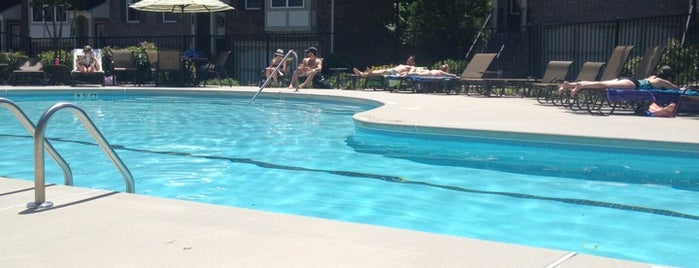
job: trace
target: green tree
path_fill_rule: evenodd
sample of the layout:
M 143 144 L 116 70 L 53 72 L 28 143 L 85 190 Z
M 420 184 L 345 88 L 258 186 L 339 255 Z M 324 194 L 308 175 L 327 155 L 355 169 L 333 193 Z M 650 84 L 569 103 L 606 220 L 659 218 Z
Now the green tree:
M 408 45 L 414 47 L 424 55 L 417 55 L 432 61 L 450 58 L 461 59 L 464 55 L 485 19 L 491 11 L 491 1 L 485 0 L 407 0 L 398 2 L 399 18 L 396 30 L 403 41 Z

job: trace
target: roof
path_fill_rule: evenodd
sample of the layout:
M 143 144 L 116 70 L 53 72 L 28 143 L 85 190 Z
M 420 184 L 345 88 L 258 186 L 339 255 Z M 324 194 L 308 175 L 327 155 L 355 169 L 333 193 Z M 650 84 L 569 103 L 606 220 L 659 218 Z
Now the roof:
M 89 10 L 98 6 L 106 2 L 106 0 L 79 0 L 69 9 L 72 10 Z M 3 11 L 15 6 L 21 4 L 22 0 L 2 0 L 4 1 L 0 1 L 0 11 Z
M 0 11 L 3 11 L 20 4 L 22 0 L 3 0 L 5 1 L 0 1 Z

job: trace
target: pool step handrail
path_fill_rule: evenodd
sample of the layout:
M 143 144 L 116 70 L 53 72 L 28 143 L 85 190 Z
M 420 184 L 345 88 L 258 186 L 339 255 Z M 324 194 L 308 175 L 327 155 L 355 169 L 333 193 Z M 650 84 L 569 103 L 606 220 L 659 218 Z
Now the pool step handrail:
M 250 100 L 252 103 L 261 92 L 269 83 L 273 78 L 274 77 L 270 76 L 261 84 L 259 89 L 258 90 Z M 294 50 L 289 50 L 285 55 L 281 61 L 282 62 L 286 61 L 289 56 L 293 54 L 293 60 L 295 60 L 296 65 L 292 64 L 292 66 L 294 66 L 298 65 L 298 56 Z M 277 73 L 279 70 L 283 65 L 284 64 L 278 64 L 274 69 L 272 73 Z M 292 70 L 294 71 L 297 69 L 293 68 Z
M 131 193 L 135 193 L 133 178 L 129 170 L 100 132 L 84 110 L 74 104 L 66 102 L 60 102 L 55 104 L 44 112 L 38 121 L 34 137 L 35 187 L 35 201 L 27 204 L 27 208 L 31 209 L 44 208 L 48 208 L 52 206 L 52 202 L 46 201 L 45 196 L 45 185 L 44 146 L 43 140 L 48 123 L 53 114 L 62 109 L 69 109 L 83 124 L 91 135 L 121 173 L 125 181 L 127 192 Z
M 36 127 L 20 107 L 15 103 L 11 100 L 4 98 L 0 98 L 0 107 L 4 107 L 14 114 L 17 119 L 33 137 L 35 133 Z M 46 139 L 44 139 L 45 149 L 49 154 L 56 162 L 62 170 L 64 175 L 64 183 L 67 185 L 73 185 L 73 176 L 72 171 L 70 167 L 62 156 L 58 153 L 50 142 Z

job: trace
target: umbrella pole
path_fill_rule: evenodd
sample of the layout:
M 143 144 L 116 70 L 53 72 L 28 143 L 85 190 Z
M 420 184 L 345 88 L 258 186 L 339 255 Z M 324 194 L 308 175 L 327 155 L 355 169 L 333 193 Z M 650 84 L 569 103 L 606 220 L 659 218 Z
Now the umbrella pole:
M 179 5 L 180 11 L 180 17 L 179 15 L 182 25 L 182 54 L 184 57 L 186 50 L 187 52 L 186 31 L 186 22 L 184 18 L 184 5 Z M 191 73 L 187 73 L 190 71 L 187 65 L 188 64 L 184 62 L 184 58 L 181 59 L 182 63 L 182 74 L 180 77 L 180 83 L 182 87 L 186 87 L 187 79 L 188 81 L 187 77 L 191 76 Z

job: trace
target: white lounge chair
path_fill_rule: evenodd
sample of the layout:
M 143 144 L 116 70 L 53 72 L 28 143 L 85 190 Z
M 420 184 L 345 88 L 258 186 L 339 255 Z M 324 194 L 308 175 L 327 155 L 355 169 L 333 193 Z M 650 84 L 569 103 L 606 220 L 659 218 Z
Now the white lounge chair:
M 89 84 L 96 84 L 103 85 L 104 81 L 104 73 L 102 61 L 102 53 L 100 49 L 93 49 L 93 54 L 96 58 L 100 69 L 95 72 L 79 72 L 78 67 L 77 61 L 84 56 L 82 48 L 78 48 L 73 50 L 73 68 L 71 72 L 71 76 L 73 80 L 73 86 L 77 82 L 81 82 Z

